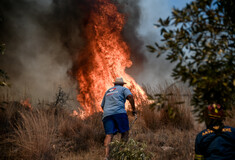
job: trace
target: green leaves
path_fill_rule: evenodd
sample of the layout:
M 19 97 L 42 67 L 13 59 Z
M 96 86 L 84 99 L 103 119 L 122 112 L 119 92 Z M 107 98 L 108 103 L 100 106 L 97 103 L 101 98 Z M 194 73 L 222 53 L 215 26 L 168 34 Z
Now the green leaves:
M 156 52 L 157 51 L 156 48 L 151 46 L 152 45 L 148 45 L 146 46 L 149 51 L 152 52 Z
M 110 147 L 111 145 L 110 157 L 111 159 L 120 160 L 150 160 L 153 156 L 153 154 L 151 152 L 147 151 L 146 146 L 147 148 L 146 144 L 138 142 L 132 139 L 131 139 L 127 142 L 117 141 L 111 142 Z
M 170 22 L 170 17 L 168 17 L 164 20 L 163 21 L 160 17 L 159 21 L 160 25 L 158 24 L 155 26 L 168 26 Z
M 159 24 L 154 25 L 158 27 L 162 37 L 162 46 L 155 42 L 155 46 L 147 46 L 150 51 L 158 53 L 157 58 L 163 54 L 166 54 L 166 59 L 172 63 L 176 63 L 176 66 L 173 70 L 172 76 L 177 80 L 180 80 L 184 82 L 188 82 L 189 86 L 194 88 L 194 91 L 192 99 L 192 103 L 195 108 L 195 112 L 201 122 L 203 119 L 203 111 L 206 106 L 211 103 L 219 103 L 226 109 L 231 109 L 232 106 L 235 106 L 235 89 L 234 85 L 235 73 L 235 22 L 233 14 L 234 12 L 232 8 L 235 8 L 235 3 L 231 0 L 224 1 L 218 0 L 207 0 L 203 1 L 199 0 L 195 0 L 182 9 L 173 9 L 171 17 L 167 17 L 166 19 L 159 19 Z

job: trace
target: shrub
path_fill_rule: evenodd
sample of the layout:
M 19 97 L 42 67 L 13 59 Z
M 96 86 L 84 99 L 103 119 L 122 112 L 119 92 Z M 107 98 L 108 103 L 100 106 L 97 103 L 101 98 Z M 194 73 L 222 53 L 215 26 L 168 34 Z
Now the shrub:
M 62 139 L 64 139 L 71 145 L 66 145 L 66 144 L 62 146 L 64 151 L 71 151 L 75 152 L 84 151 L 88 151 L 90 147 L 94 145 L 94 143 L 103 144 L 103 141 L 105 136 L 103 126 L 102 127 L 101 115 L 100 113 L 96 113 L 92 115 L 83 120 L 81 118 L 77 117 L 73 117 L 69 115 L 58 115 L 59 117 L 59 133 Z M 67 146 L 67 148 L 63 147 Z
M 142 113 L 145 124 L 146 127 L 154 131 L 158 128 L 159 128 L 160 124 L 159 118 L 160 118 L 158 113 L 157 113 L 155 109 L 151 109 L 149 106 L 147 106 L 143 109 Z
M 184 129 L 192 129 L 194 126 L 191 110 L 189 103 L 190 99 L 190 91 L 186 89 L 181 86 L 175 84 L 177 83 L 174 83 L 171 85 L 166 84 L 165 87 L 159 87 L 159 91 L 155 91 L 155 94 L 152 90 L 151 96 L 149 93 L 150 98 L 153 103 L 149 106 L 151 108 L 145 108 L 142 113 L 147 127 L 153 130 L 160 127 L 158 126 L 160 125 L 162 126 L 171 125 L 177 128 Z
M 0 159 L 25 159 L 50 160 L 57 159 L 59 155 L 64 155 L 70 153 L 80 153 L 83 151 L 89 151 L 90 148 L 96 144 L 102 145 L 105 136 L 101 119 L 101 113 L 97 113 L 83 120 L 81 118 L 72 116 L 69 110 L 64 109 L 61 107 L 56 108 L 45 104 L 38 109 L 28 110 L 19 103 L 17 102 L 11 103 L 0 103 L 0 141 L 1 139 L 0 148 Z
M 103 144 L 104 138 L 105 138 L 105 134 L 102 121 L 102 112 L 97 112 L 92 115 L 88 117 L 84 120 L 84 123 L 90 126 L 91 130 L 92 131 L 88 133 L 92 135 L 91 136 L 94 142 L 97 142 L 99 144 Z
M 11 134 L 14 132 L 14 128 L 17 124 L 19 122 L 22 120 L 20 113 L 25 112 L 27 112 L 26 108 L 22 106 L 19 102 L 14 101 L 10 102 L 2 101 L 4 102 L 0 102 L 0 159 L 8 159 L 8 158 L 13 147 L 13 144 L 7 139 L 9 139 Z
M 54 115 L 49 115 L 45 112 L 42 110 L 37 110 L 33 112 L 29 112 L 21 113 L 22 121 L 17 124 L 12 140 L 13 141 L 16 148 L 16 152 L 12 153 L 15 154 L 18 159 L 29 159 L 48 160 L 46 159 L 51 160 L 55 159 L 55 155 L 53 147 L 53 144 L 55 140 L 56 130 L 54 123 L 55 117 L 54 119 Z
M 150 160 L 153 155 L 152 153 L 147 151 L 146 148 L 147 147 L 144 143 L 136 142 L 135 140 L 131 139 L 127 142 L 115 141 L 110 143 L 111 149 L 110 154 L 110 158 L 116 160 Z

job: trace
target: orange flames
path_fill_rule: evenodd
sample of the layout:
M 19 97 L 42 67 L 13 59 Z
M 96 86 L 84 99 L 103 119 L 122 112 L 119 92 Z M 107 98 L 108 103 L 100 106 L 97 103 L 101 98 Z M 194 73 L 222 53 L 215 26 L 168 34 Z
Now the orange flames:
M 130 75 L 126 74 L 125 71 L 126 68 L 131 67 L 132 63 L 130 59 L 130 49 L 124 41 L 121 34 L 125 21 L 124 15 L 118 12 L 117 7 L 108 0 L 96 0 L 98 1 L 91 12 L 88 21 L 84 34 L 85 35 L 86 43 L 85 47 L 79 55 L 78 60 L 79 68 L 77 72 L 77 79 L 79 84 L 80 94 L 76 97 L 82 106 L 86 115 L 90 115 L 97 111 L 101 111 L 100 105 L 104 94 L 107 89 L 113 86 L 113 82 L 116 77 L 123 77 L 125 82 L 127 82 L 126 87 L 130 89 L 134 96 L 144 99 L 146 98 L 146 94 Z M 135 98 L 136 104 L 140 104 L 140 100 L 137 98 Z
M 21 103 L 24 107 L 29 109 L 32 110 L 32 107 L 30 103 L 28 98 L 24 100 L 21 100 Z

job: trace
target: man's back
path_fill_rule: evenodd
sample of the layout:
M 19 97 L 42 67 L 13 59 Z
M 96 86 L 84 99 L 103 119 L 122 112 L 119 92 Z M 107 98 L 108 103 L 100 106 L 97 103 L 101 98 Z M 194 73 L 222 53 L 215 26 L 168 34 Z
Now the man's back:
M 231 160 L 235 159 L 235 128 L 229 127 L 227 126 L 222 129 L 222 132 L 216 134 L 215 132 L 209 129 L 206 129 L 200 132 L 197 136 L 195 144 L 195 150 L 196 154 L 195 159 L 200 159 L 200 157 L 204 157 L 207 160 Z
M 101 106 L 102 106 L 103 110 L 103 118 L 110 115 L 122 113 L 126 113 L 125 106 L 126 99 L 128 95 L 132 95 L 129 89 L 126 88 L 120 85 L 115 85 L 115 86 L 107 90 L 103 98 Z

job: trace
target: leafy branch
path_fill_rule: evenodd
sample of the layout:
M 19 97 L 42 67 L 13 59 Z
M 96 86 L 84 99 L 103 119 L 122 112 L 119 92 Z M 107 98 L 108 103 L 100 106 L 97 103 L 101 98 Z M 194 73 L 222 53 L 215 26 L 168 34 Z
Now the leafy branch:
M 181 10 L 174 8 L 172 12 L 172 15 L 165 19 L 160 18 L 158 22 L 155 26 L 159 29 L 162 38 L 160 43 L 156 42 L 153 46 L 149 44 L 147 47 L 150 52 L 157 52 L 157 57 L 164 55 L 166 56 L 166 60 L 176 64 L 175 68 L 173 70 L 172 75 L 175 80 L 179 80 L 188 84 L 194 89 L 192 100 L 192 104 L 194 105 L 194 111 L 197 115 L 199 121 L 203 121 L 203 113 L 206 105 L 213 103 L 221 104 L 226 109 L 231 109 L 235 104 L 235 88 L 235 25 L 234 16 L 231 14 L 235 11 L 231 11 L 235 6 L 234 0 L 227 0 L 226 2 L 219 0 L 208 0 L 206 1 L 196 0 L 188 4 Z

